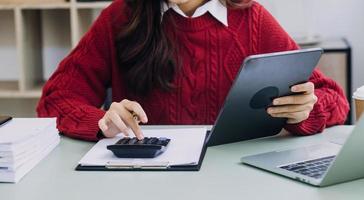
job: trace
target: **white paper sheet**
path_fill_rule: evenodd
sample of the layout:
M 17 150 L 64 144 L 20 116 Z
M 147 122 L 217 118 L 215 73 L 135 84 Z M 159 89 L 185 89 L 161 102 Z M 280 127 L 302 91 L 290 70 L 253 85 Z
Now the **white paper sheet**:
M 106 149 L 107 145 L 114 144 L 123 137 L 121 136 L 109 139 L 104 139 L 100 141 L 80 160 L 79 164 L 82 166 L 105 166 L 111 163 L 115 164 L 119 163 L 122 164 L 139 165 L 155 163 L 169 163 L 169 165 L 197 165 L 203 148 L 206 134 L 206 128 L 187 128 L 185 129 L 165 129 L 143 130 L 144 137 L 165 137 L 171 139 L 171 140 L 165 152 L 155 158 L 140 159 L 118 158 L 110 151 Z
M 55 126 L 56 122 L 56 118 L 15 118 L 10 121 L 4 125 L 0 127 L 0 145 L 13 144 L 21 142 L 33 137 L 36 135 L 40 134 L 46 129 L 50 126 Z

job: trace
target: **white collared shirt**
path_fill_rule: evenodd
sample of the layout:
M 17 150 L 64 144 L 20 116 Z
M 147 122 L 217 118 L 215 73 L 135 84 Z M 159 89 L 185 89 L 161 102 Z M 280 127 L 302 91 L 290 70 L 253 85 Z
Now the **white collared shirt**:
M 210 0 L 198 8 L 197 9 L 191 17 L 192 18 L 198 17 L 203 15 L 208 12 L 216 19 L 220 22 L 226 26 L 228 26 L 227 11 L 227 7 L 219 0 Z M 162 14 L 167 11 L 167 10 L 172 9 L 177 13 L 184 17 L 189 18 L 179 7 L 178 5 L 170 3 L 171 4 L 164 3 Z

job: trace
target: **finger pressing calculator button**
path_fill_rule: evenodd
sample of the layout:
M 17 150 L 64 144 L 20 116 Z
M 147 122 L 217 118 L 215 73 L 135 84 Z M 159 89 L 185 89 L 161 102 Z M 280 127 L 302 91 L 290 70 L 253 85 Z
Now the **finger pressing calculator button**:
M 145 137 L 144 139 L 140 140 L 137 141 L 136 144 L 141 145 L 145 143 L 146 139 Z

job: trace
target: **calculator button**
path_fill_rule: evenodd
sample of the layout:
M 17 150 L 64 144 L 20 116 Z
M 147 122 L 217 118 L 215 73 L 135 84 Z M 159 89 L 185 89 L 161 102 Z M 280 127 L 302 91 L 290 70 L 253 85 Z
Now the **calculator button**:
M 151 138 L 147 138 L 144 142 L 144 144 L 151 144 Z
M 133 138 L 126 144 L 134 144 L 139 140 L 137 138 Z
M 118 144 L 125 144 L 131 139 L 129 138 L 122 138 L 124 139 L 120 139 L 117 143 Z
M 153 137 L 153 139 L 152 137 L 148 143 L 149 144 L 156 144 L 158 142 L 158 138 Z
M 141 140 L 139 140 L 134 144 L 140 145 L 144 144 L 146 140 L 145 138 Z
M 170 139 L 164 138 L 160 138 L 158 142 L 157 141 L 157 145 L 161 145 L 166 146 L 168 144 L 169 140 Z

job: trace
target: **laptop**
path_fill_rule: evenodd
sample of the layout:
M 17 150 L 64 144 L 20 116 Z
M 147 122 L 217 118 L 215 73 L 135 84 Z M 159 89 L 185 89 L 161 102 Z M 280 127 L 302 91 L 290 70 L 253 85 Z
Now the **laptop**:
M 275 151 L 249 156 L 241 158 L 241 161 L 246 164 L 303 182 L 316 186 L 322 187 L 353 180 L 363 178 L 364 176 L 364 117 L 362 117 L 357 124 L 342 146 L 334 143 L 326 143 L 299 148 L 289 150 Z
M 309 79 L 319 60 L 323 50 L 319 48 L 299 50 L 257 55 L 246 58 L 226 98 L 223 106 L 211 131 L 210 137 L 208 139 L 208 146 L 212 146 L 252 139 L 256 138 L 272 136 L 279 133 L 286 123 L 286 119 L 280 118 L 272 118 L 265 110 L 272 105 L 273 99 L 283 96 L 292 95 L 290 88 L 294 85 L 305 82 Z

